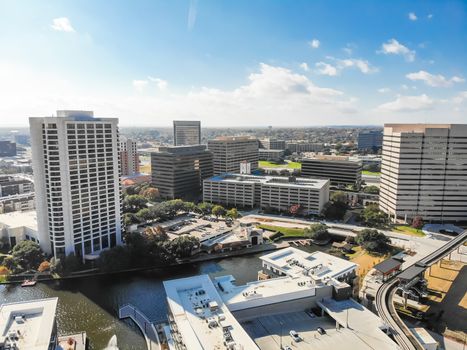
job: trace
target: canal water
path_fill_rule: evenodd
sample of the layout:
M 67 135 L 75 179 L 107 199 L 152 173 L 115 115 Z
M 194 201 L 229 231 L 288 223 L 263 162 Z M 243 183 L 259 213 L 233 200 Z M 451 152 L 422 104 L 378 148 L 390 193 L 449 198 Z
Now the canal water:
M 115 334 L 118 340 L 119 350 L 145 349 L 146 345 L 143 337 L 138 328 L 129 320 L 122 321 L 118 319 L 118 307 L 130 302 L 147 315 L 150 320 L 156 321 L 165 319 L 167 309 L 164 289 L 162 282 L 165 280 L 186 277 L 199 274 L 207 274 L 214 276 L 230 274 L 234 276 L 239 285 L 257 279 L 257 273 L 261 268 L 260 254 L 251 255 L 161 269 L 134 273 L 117 274 L 43 283 L 38 283 L 35 287 L 25 288 L 18 286 L 0 285 L 0 299 L 1 303 L 53 297 L 59 297 L 57 316 L 59 334 L 70 334 L 75 332 L 86 331 L 90 341 L 91 349 L 100 350 L 105 349 L 110 338 Z M 306 250 L 317 250 L 315 246 Z

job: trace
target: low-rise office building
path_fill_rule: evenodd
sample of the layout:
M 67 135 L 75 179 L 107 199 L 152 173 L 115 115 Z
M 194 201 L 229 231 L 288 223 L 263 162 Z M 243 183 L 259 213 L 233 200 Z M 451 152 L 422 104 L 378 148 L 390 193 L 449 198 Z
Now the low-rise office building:
M 34 191 L 34 186 L 32 181 L 27 179 L 19 178 L 14 176 L 5 175 L 0 177 L 0 197 L 3 197 L 32 192 Z
M 0 237 L 4 239 L 8 240 L 10 247 L 13 247 L 20 242 L 26 240 L 31 240 L 39 243 L 39 236 L 38 232 L 37 215 L 35 210 L 21 212 L 17 211 L 9 213 L 0 214 Z
M 151 153 L 152 184 L 158 188 L 160 196 L 167 199 L 184 198 L 194 198 L 201 194 L 203 180 L 213 175 L 213 156 L 211 152 L 207 150 L 205 145 L 196 145 L 192 146 L 176 146 L 160 147 L 158 152 Z
M 269 138 L 265 139 L 259 140 L 259 144 L 260 148 L 272 150 L 285 150 L 286 148 L 286 142 L 285 140 L 281 140 Z
M 218 175 L 226 173 L 236 173 L 240 172 L 241 164 L 249 164 L 248 168 L 251 173 L 258 168 L 258 153 L 259 145 L 257 139 L 247 136 L 236 136 L 234 137 L 219 137 L 213 140 L 208 140 L 208 148 L 213 154 L 213 163 L 214 175 Z
M 315 143 L 300 141 L 289 141 L 291 142 L 286 142 L 286 149 L 293 153 L 317 152 L 319 152 L 323 150 L 324 146 L 324 144 L 320 143 Z
M 0 214 L 12 212 L 17 211 L 26 211 L 35 209 L 35 195 L 33 192 L 15 195 L 5 197 L 0 197 Z
M 306 177 L 324 179 L 329 179 L 331 183 L 331 186 L 343 188 L 349 186 L 353 186 L 358 189 L 361 187 L 361 179 L 362 165 L 361 161 L 348 159 L 350 157 L 336 156 L 317 156 L 313 158 L 306 158 L 302 159 L 302 163 L 301 176 Z
M 292 205 L 299 205 L 304 213 L 313 214 L 319 214 L 322 210 L 324 206 L 329 200 L 329 180 L 288 177 L 260 176 L 237 174 L 224 174 L 207 179 L 203 183 L 203 200 L 212 203 L 217 203 L 242 207 L 260 207 L 264 209 L 272 209 L 280 211 L 288 211 Z
M 259 156 L 259 160 L 274 161 L 281 161 L 284 155 L 284 151 L 282 150 L 270 149 L 266 149 L 260 148 L 258 151 Z

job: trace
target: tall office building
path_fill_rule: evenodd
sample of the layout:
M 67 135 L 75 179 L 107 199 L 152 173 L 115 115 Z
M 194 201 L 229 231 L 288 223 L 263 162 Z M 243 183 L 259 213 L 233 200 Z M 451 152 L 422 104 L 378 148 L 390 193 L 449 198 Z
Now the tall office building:
M 259 146 L 257 139 L 246 136 L 239 137 L 219 137 L 213 140 L 208 140 L 208 149 L 213 153 L 214 159 L 213 163 L 214 165 L 214 175 L 217 175 L 225 173 L 239 173 L 241 164 L 244 163 L 250 163 L 251 172 L 257 169 L 259 156 L 258 152 Z
M 374 150 L 374 151 L 378 150 L 382 148 L 383 137 L 383 133 L 384 132 L 380 131 L 373 130 L 371 131 L 360 132 L 358 135 L 358 149 L 361 150 Z
M 174 146 L 193 145 L 197 145 L 201 144 L 201 125 L 200 121 L 173 121 Z
M 121 173 L 122 176 L 131 176 L 139 173 L 139 158 L 137 150 L 137 145 L 136 141 L 130 139 L 122 138 L 119 143 L 119 150 Z
M 0 141 L 0 157 L 10 157 L 15 156 L 17 155 L 16 144 L 15 142 L 7 141 Z
M 83 259 L 92 258 L 102 250 L 121 243 L 121 214 L 118 147 L 119 141 L 118 118 L 94 118 L 92 111 L 57 111 L 57 117 L 29 118 L 30 125 L 32 152 L 32 161 L 35 183 L 37 207 L 37 217 L 41 248 L 47 253 L 60 257 L 73 253 Z
M 151 153 L 151 162 L 152 182 L 158 189 L 161 197 L 171 199 L 182 198 L 197 199 L 201 192 L 203 180 L 213 175 L 213 158 L 212 153 L 207 150 L 205 145 L 195 145 L 193 146 L 182 146 L 160 147 L 158 152 Z
M 355 186 L 358 190 L 361 185 L 361 179 L 362 163 L 357 160 L 353 160 L 345 156 L 317 156 L 313 158 L 306 158 L 302 159 L 302 164 L 301 175 L 304 177 L 308 177 L 318 179 L 330 179 L 331 183 L 331 186 L 338 187 Z
M 467 125 L 455 124 L 386 124 L 384 128 L 381 182 L 380 187 L 380 208 L 389 215 L 392 219 L 409 220 L 419 215 L 426 221 L 438 221 L 442 222 L 457 221 L 467 221 Z

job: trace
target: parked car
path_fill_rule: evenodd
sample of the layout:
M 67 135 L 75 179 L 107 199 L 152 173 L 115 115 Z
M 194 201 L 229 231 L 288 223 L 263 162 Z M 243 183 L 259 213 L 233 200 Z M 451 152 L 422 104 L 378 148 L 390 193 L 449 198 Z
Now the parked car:
M 302 339 L 299 335 L 295 330 L 291 330 L 289 333 L 292 338 L 295 342 L 300 342 Z
M 326 332 L 322 327 L 318 327 L 317 329 L 318 333 L 322 335 L 326 334 Z

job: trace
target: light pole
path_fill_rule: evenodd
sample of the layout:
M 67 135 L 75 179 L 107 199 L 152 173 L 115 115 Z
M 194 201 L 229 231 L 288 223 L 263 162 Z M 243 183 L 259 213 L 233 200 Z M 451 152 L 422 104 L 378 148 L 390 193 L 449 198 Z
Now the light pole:
M 282 350 L 283 349 L 282 342 L 283 325 L 282 321 L 281 320 L 280 323 L 280 350 Z

